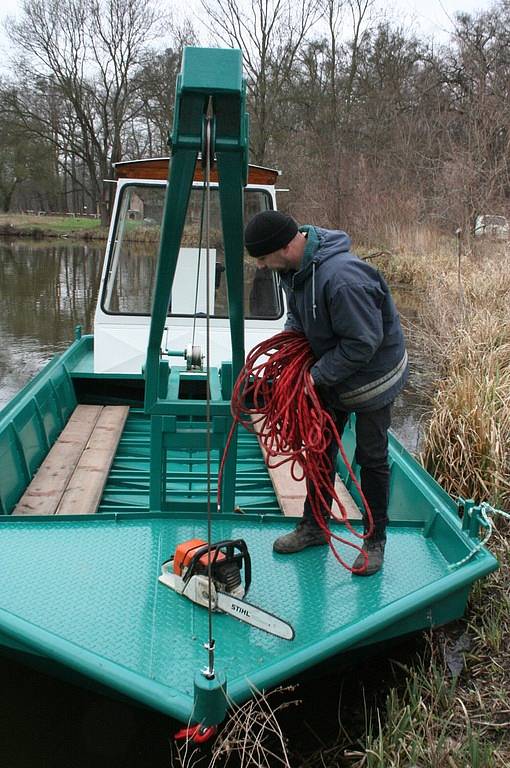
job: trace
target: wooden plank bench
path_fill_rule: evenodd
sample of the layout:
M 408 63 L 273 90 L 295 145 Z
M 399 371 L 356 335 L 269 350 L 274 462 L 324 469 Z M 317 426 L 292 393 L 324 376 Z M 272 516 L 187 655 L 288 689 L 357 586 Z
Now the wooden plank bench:
M 304 503 L 306 496 L 306 480 L 296 481 L 291 475 L 289 461 L 277 468 L 267 468 L 281 509 L 285 516 L 298 517 L 302 516 Z M 361 513 L 344 484 L 337 475 L 335 483 L 335 489 L 340 500 L 346 510 L 348 519 L 357 520 L 361 519 Z M 337 502 L 333 502 L 332 512 L 336 515 L 340 516 Z M 253 419 L 255 429 L 257 433 L 256 415 Z M 263 445 L 259 442 L 265 459 L 265 451 Z
M 129 406 L 110 406 L 78 405 L 13 511 L 13 515 L 43 515 L 94 514 L 97 510 L 126 420 Z

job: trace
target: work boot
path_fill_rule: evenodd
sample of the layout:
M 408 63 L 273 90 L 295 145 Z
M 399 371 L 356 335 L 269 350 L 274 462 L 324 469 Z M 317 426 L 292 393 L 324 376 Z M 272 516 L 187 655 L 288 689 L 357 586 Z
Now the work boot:
M 362 549 L 366 552 L 368 559 L 366 569 L 363 571 L 355 572 L 354 575 L 361 576 L 370 576 L 376 573 L 382 568 L 384 557 L 385 543 L 385 539 L 372 540 L 368 539 L 363 544 Z M 353 569 L 360 569 L 364 567 L 365 559 L 362 553 L 359 553 L 353 565 Z
M 328 543 L 328 538 L 325 532 L 317 525 L 303 518 L 299 522 L 294 530 L 276 539 L 273 544 L 273 550 L 278 553 L 283 554 L 289 554 L 298 552 L 308 547 L 324 545 Z

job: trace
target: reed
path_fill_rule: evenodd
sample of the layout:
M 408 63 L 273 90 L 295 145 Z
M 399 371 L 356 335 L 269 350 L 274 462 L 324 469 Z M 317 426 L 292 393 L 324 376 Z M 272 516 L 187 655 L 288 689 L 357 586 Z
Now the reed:
M 479 501 L 486 500 L 505 508 L 510 507 L 510 311 L 510 259 L 505 259 L 496 266 L 492 263 L 474 266 L 462 279 L 462 292 L 455 295 L 453 280 L 445 275 L 429 294 L 423 335 L 427 342 L 429 355 L 438 372 L 438 382 L 432 397 L 428 421 L 424 433 L 423 464 L 450 493 Z
M 455 239 L 444 249 L 441 240 L 421 240 L 428 247 L 419 249 L 420 238 L 414 238 L 415 250 L 403 243 L 404 232 L 399 231 L 399 239 L 385 244 L 392 255 L 380 255 L 383 270 L 391 282 L 400 281 L 423 290 L 420 325 L 411 328 L 415 341 L 428 359 L 434 388 L 426 421 L 422 459 L 426 467 L 451 494 L 489 501 L 508 510 L 510 504 L 510 256 L 508 244 L 475 243 L 461 252 L 460 271 Z M 357 733 L 341 733 L 336 742 L 307 757 L 303 764 L 307 768 L 346 766 L 353 768 L 408 768 L 412 766 L 433 766 L 439 768 L 506 768 L 510 763 L 510 652 L 507 645 L 510 631 L 510 525 L 501 521 L 491 540 L 491 549 L 500 561 L 500 570 L 473 587 L 467 619 L 430 635 L 425 653 L 403 668 L 399 683 L 380 692 L 380 704 L 365 707 L 365 726 Z
M 426 378 L 432 389 L 423 435 L 421 461 L 449 493 L 510 508 L 510 247 L 508 243 L 448 238 L 425 226 L 412 228 L 388 224 L 383 250 L 375 251 L 365 248 L 363 256 L 374 261 L 392 285 L 405 285 L 421 291 L 420 323 L 407 323 L 407 329 L 422 358 L 426 358 L 430 373 Z
M 355 250 L 363 258 L 368 259 L 383 272 L 390 284 L 423 289 L 439 274 L 450 268 L 456 261 L 456 242 L 454 238 L 443 235 L 429 225 L 412 226 L 398 225 L 394 222 L 389 222 L 384 227 L 379 238 L 375 242 L 371 239 L 361 239 L 356 242 Z

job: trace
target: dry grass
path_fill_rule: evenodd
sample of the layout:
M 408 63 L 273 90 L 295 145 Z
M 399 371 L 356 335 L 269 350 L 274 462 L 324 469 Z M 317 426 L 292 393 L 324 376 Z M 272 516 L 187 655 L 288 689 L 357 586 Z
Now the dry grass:
M 377 241 L 357 240 L 354 250 L 364 258 L 370 258 L 383 273 L 392 285 L 405 285 L 419 289 L 434 290 L 437 284 L 444 280 L 453 288 L 454 292 L 458 293 L 459 242 L 454 234 L 446 235 L 429 225 L 406 226 L 388 222 Z M 510 243 L 478 239 L 470 239 L 462 236 L 460 243 L 461 259 L 461 274 L 463 279 L 483 265 L 497 271 L 499 261 L 510 258 Z
M 506 508 L 510 506 L 510 244 L 481 240 L 459 243 L 455 237 L 447 238 L 426 227 L 411 229 L 388 224 L 385 251 L 372 258 L 392 284 L 402 284 L 421 289 L 420 323 L 407 329 L 413 336 L 414 345 L 427 360 L 431 375 L 426 378 L 435 382 L 424 432 L 422 462 L 450 494 L 488 501 Z
M 457 261 L 457 243 L 455 238 L 442 235 L 430 226 L 418 226 L 412 227 L 398 226 L 394 223 L 388 223 L 376 245 L 371 243 L 357 244 L 355 250 L 364 258 L 368 258 L 381 270 L 392 285 L 403 285 L 420 289 L 425 288 L 434 277 L 455 266 Z
M 424 319 L 423 344 L 439 375 L 437 387 L 432 399 L 430 416 L 424 435 L 423 464 L 450 493 L 509 507 L 510 497 L 510 257 L 499 261 L 471 262 L 463 275 L 460 293 L 456 276 L 444 272 L 430 289 Z
M 283 710 L 296 706 L 299 702 L 293 698 L 295 688 L 291 686 L 276 688 L 266 694 L 254 689 L 252 698 L 239 707 L 231 701 L 229 716 L 207 755 L 189 743 L 177 747 L 171 761 L 172 768 L 216 768 L 229 765 L 237 768 L 293 768 L 289 760 L 286 739 L 279 722 L 279 716 Z
M 477 500 L 489 500 L 494 504 L 509 507 L 510 501 L 510 319 L 505 319 L 485 309 L 472 313 L 468 327 L 458 327 L 445 351 L 449 358 L 449 367 L 432 400 L 432 412 L 425 431 L 424 442 L 425 446 L 422 458 L 424 465 L 450 493 Z
M 444 250 L 440 241 L 415 238 L 414 244 L 426 243 L 424 250 L 410 248 L 400 240 L 387 245 L 393 255 L 381 258 L 387 278 L 425 288 L 420 327 L 412 329 L 436 376 L 425 437 L 423 462 L 451 494 L 488 501 L 503 507 L 510 507 L 510 256 L 507 244 L 474 243 L 476 250 L 462 255 L 459 274 L 456 243 Z M 508 641 L 510 634 L 510 527 L 503 521 L 493 535 L 491 549 L 501 562 L 500 570 L 473 587 L 467 620 L 430 635 L 427 655 L 403 670 L 403 682 L 387 691 L 384 705 L 367 708 L 364 733 L 342 735 L 336 742 L 307 759 L 306 768 L 346 766 L 353 768 L 465 768 L 506 768 L 510 763 L 510 656 Z

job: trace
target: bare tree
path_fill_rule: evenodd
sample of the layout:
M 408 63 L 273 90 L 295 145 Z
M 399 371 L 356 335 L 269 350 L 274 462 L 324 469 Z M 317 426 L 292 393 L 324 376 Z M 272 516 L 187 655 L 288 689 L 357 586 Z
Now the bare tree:
M 230 46 L 238 47 L 242 52 L 247 81 L 251 115 L 251 148 L 253 159 L 261 164 L 267 161 L 270 140 L 277 124 L 277 117 L 281 110 L 283 94 L 291 76 L 298 52 L 306 36 L 320 16 L 319 0 L 251 0 L 246 10 L 239 0 L 202 0 L 202 5 L 212 22 L 211 29 L 216 39 Z
M 25 0 L 21 19 L 8 24 L 8 35 L 25 57 L 17 69 L 25 74 L 25 82 L 50 82 L 73 116 L 72 125 L 60 124 L 56 130 L 48 114 L 36 115 L 19 88 L 17 100 L 10 104 L 26 125 L 38 125 L 38 130 L 54 143 L 58 152 L 73 152 L 86 166 L 94 194 L 97 198 L 103 222 L 108 220 L 108 193 L 103 186 L 103 179 L 111 177 L 112 163 L 120 158 L 123 132 L 139 105 L 136 99 L 135 74 L 147 42 L 161 31 L 162 15 L 152 0 Z
M 168 138 L 169 126 L 172 124 L 176 82 L 180 69 L 183 50 L 185 46 L 195 46 L 199 43 L 197 35 L 189 19 L 180 24 L 170 24 L 172 45 L 161 52 L 148 51 L 143 58 L 141 67 L 136 76 L 136 85 L 141 108 L 133 123 L 129 142 L 138 147 L 136 152 L 140 158 L 143 153 L 139 142 L 144 143 L 149 156 L 168 153 Z
M 501 2 L 498 8 L 473 16 L 462 14 L 457 16 L 455 39 L 457 49 L 450 64 L 454 66 L 454 86 L 452 93 L 457 120 L 457 130 L 453 133 L 458 157 L 463 157 L 463 164 L 466 169 L 466 182 L 463 186 L 463 201 L 467 218 L 472 226 L 477 214 L 486 212 L 489 205 L 504 206 L 510 197 L 510 6 L 507 2 Z

